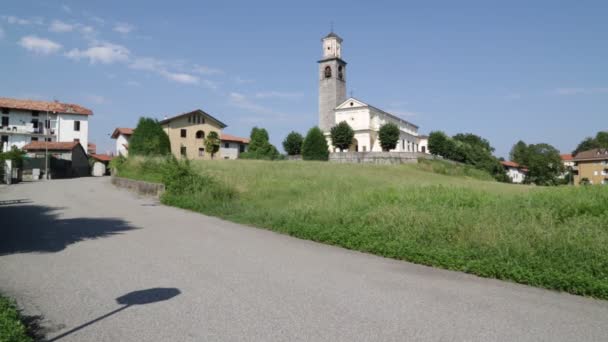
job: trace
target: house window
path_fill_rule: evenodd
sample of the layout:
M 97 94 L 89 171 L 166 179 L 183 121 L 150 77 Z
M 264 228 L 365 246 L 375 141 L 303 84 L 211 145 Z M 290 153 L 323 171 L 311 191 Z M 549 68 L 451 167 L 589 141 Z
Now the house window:
M 6 135 L 2 135 L 4 136 L 1 136 L 1 144 L 3 145 L 5 143 L 9 144 L 8 143 L 8 138 L 10 138 Z M 2 147 L 1 145 L 0 148 Z
M 200 130 L 196 132 L 196 139 L 204 139 L 205 136 L 204 131 Z
M 186 138 L 187 134 L 186 133 L 186 129 L 181 129 L 180 131 L 180 135 L 182 138 Z
M 80 139 L 76 138 L 72 141 L 80 143 Z
M 52 138 L 48 137 L 46 138 L 45 139 L 46 142 L 51 142 L 52 140 Z
M 421 149 L 422 153 L 426 153 L 426 147 L 424 146 L 423 145 Z
M 38 137 L 32 137 L 31 139 L 32 143 L 34 141 L 38 141 Z
M 247 147 L 243 144 L 240 144 L 239 148 L 239 152 L 242 153 L 246 152 L 245 151 L 245 147 Z
M 198 151 L 198 155 L 201 157 L 205 156 L 204 155 L 204 148 L 199 148 Z
M 201 124 L 202 118 L 203 117 L 199 116 L 197 118 L 197 123 L 200 124 Z
M 2 127 L 8 127 L 9 125 L 9 117 L 7 116 L 3 116 L 2 119 L 1 123 Z
M 191 116 L 188 116 L 188 123 L 191 123 Z
M 229 148 L 230 146 L 230 144 L 229 143 L 225 143 L 224 146 L 225 148 Z
M 9 114 L 9 109 L 7 108 L 2 108 L 2 114 Z
M 39 111 L 32 111 L 32 116 L 37 117 L 39 116 Z
M 74 131 L 80 131 L 80 121 L 74 121 Z
M 187 150 L 185 146 L 181 146 L 180 149 L 180 155 L 184 157 L 186 156 Z
M 33 124 L 33 128 L 36 129 L 38 128 L 38 123 L 39 123 L 38 119 L 32 119 L 31 122 Z

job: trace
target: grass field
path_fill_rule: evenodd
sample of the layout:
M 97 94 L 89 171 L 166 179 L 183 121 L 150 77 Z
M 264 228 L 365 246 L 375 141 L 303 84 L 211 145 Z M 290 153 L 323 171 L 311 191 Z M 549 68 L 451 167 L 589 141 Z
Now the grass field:
M 491 178 L 466 168 L 436 163 L 391 166 L 335 164 L 319 162 L 237 161 L 194 162 L 193 168 L 235 194 L 227 197 L 212 195 L 204 191 L 173 193 L 169 190 L 162 199 L 165 203 L 303 238 L 394 258 L 538 286 L 608 299 L 608 187 L 562 187 L 544 188 L 505 184 L 483 179 Z M 141 168 L 130 166 L 120 175 L 153 180 L 161 179 L 151 166 L 143 173 Z
M 13 303 L 0 295 L 0 341 L 13 342 L 28 342 L 33 340 L 27 335 L 25 325 L 20 320 L 20 316 Z

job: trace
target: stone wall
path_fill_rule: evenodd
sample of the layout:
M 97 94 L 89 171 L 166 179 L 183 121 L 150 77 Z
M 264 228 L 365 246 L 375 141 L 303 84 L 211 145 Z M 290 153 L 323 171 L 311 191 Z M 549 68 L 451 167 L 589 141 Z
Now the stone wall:
M 419 158 L 433 159 L 432 155 L 425 154 L 417 152 L 338 152 L 329 154 L 329 161 L 335 163 L 356 163 L 379 164 L 394 164 L 417 163 Z
M 136 192 L 141 195 L 159 197 L 165 190 L 165 184 L 148 182 L 137 180 L 112 176 L 111 182 L 116 186 L 121 188 L 125 188 L 131 191 Z

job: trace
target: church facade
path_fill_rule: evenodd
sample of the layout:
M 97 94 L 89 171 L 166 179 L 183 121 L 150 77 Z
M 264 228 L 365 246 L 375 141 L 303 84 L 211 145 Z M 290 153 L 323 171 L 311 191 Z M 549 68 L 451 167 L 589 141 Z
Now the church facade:
M 331 151 L 336 151 L 331 142 L 330 131 L 332 127 L 345 120 L 353 129 L 355 133 L 352 145 L 349 150 L 363 152 L 369 151 L 374 152 L 382 151 L 378 135 L 379 130 L 382 125 L 389 122 L 397 125 L 400 130 L 400 138 L 396 147 L 392 152 L 420 152 L 420 141 L 417 126 L 407 121 L 353 97 L 346 98 L 346 68 L 347 64 L 341 57 L 341 47 L 343 40 L 336 34 L 332 32 L 322 39 L 323 57 L 318 61 L 319 67 L 319 128 L 325 133 Z

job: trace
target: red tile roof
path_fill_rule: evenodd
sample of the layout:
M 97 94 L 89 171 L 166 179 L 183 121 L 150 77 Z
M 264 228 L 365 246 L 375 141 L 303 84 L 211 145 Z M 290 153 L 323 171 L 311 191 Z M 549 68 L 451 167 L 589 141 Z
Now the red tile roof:
M 504 166 L 518 168 L 521 166 L 517 163 L 512 161 L 501 161 L 500 163 Z
M 221 140 L 224 141 L 241 142 L 239 143 L 249 144 L 250 140 L 251 139 L 245 138 L 243 138 L 227 134 L 223 133 L 221 135 Z
M 0 97 L 0 108 L 4 108 L 28 110 L 44 112 L 48 111 L 51 112 L 72 114 L 89 115 L 94 114 L 91 110 L 76 104 L 72 104 L 56 102 L 41 101 L 22 99 L 6 98 Z
M 96 151 L 96 144 L 92 143 L 88 143 L 87 146 L 87 152 L 91 154 L 94 154 Z
M 573 160 L 573 155 L 571 154 L 561 154 L 560 156 L 562 161 L 569 161 Z
M 79 142 L 51 142 L 37 141 L 33 141 L 23 147 L 23 150 L 29 151 L 46 150 L 46 149 L 54 151 L 69 151 L 73 150 L 75 146 L 79 145 Z
M 120 134 L 124 135 L 129 136 L 133 134 L 134 129 L 130 128 L 116 128 L 113 133 L 112 132 L 111 138 L 116 139 Z
M 108 162 L 112 160 L 113 158 L 112 156 L 105 154 L 91 154 L 91 157 L 97 160 L 104 162 Z
M 608 160 L 608 149 L 603 149 L 598 148 L 594 149 L 580 152 L 575 156 L 573 160 L 576 161 L 598 160 Z

